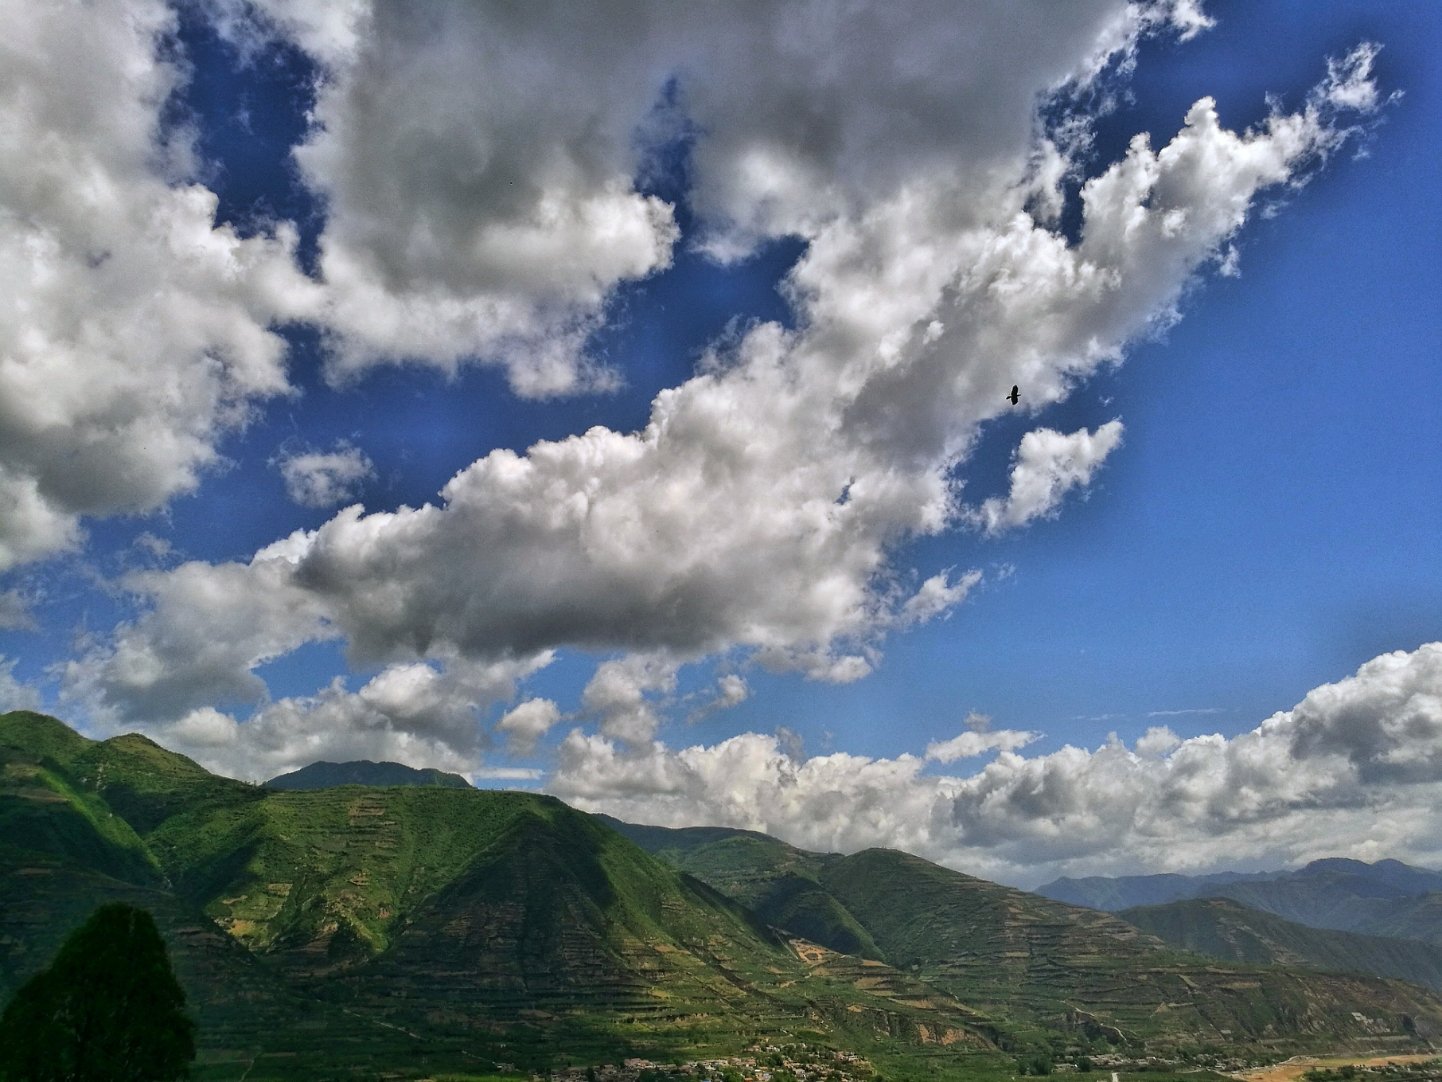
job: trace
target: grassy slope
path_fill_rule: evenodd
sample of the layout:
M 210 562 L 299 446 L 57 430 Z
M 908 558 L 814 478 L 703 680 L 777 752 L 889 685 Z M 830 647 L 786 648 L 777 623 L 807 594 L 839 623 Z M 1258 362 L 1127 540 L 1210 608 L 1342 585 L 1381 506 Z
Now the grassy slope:
M 600 823 L 548 797 L 472 790 L 356 787 L 281 794 L 222 779 L 138 736 L 93 743 L 35 715 L 3 715 L 0 724 L 5 761 L 0 807 L 27 824 L 25 845 L 0 853 L 0 978 L 13 983 L 44 964 L 47 950 L 102 900 L 132 900 L 156 913 L 199 1014 L 209 1076 L 262 1078 L 312 1075 L 373 1077 L 393 1067 L 414 1071 L 482 1066 L 487 1057 L 535 1063 L 738 1049 L 756 1036 L 796 1036 L 896 1054 L 922 1040 L 951 1051 L 1106 1032 L 1092 1013 L 1141 1032 L 1264 1038 L 1275 1032 L 1355 1039 L 1349 1010 L 1435 1021 L 1438 1005 L 1378 983 L 1211 966 L 1170 952 L 1113 918 L 1060 906 L 884 850 L 850 856 L 808 854 L 761 835 L 729 831 L 655 835 L 713 886 L 663 864 Z M 851 936 L 870 959 L 785 943 L 721 889 L 837 940 Z M 988 1018 L 987 1005 L 1005 1013 L 1005 1025 Z
M 1163 1038 L 1187 1035 L 1263 1042 L 1312 1035 L 1333 1040 L 1362 1040 L 1378 1027 L 1354 1017 L 1375 1018 L 1397 1033 L 1405 1016 L 1431 1033 L 1442 1032 L 1442 1004 L 1420 990 L 1398 982 L 1270 968 L 1220 965 L 1169 949 L 1110 915 L 1069 907 L 947 870 L 908 855 L 884 850 L 870 850 L 847 858 L 829 870 L 824 882 L 868 928 L 894 965 L 911 966 L 962 998 L 992 1012 L 1003 1011 L 1054 1024 L 1091 1015 L 1132 1035 Z
M 676 871 L 592 819 L 548 797 L 467 789 L 350 787 L 311 792 L 270 792 L 220 778 L 138 736 L 88 742 L 51 718 L 0 716 L 0 745 L 11 767 L 2 805 L 43 829 L 26 831 L 32 850 L 8 852 L 0 863 L 0 993 L 41 967 L 66 933 L 102 901 L 126 900 L 155 912 L 201 1022 L 204 1077 L 268 1076 L 265 1065 L 368 1077 L 389 1066 L 474 1068 L 493 1059 L 553 1061 L 558 1054 L 605 1060 L 629 1052 L 735 1051 L 759 1034 L 801 1034 L 831 1042 L 950 1040 L 981 1047 L 986 1020 L 880 966 L 856 973 L 854 959 L 804 960 L 753 913 L 697 880 Z
M 1230 899 L 1195 899 L 1158 906 L 1140 907 L 1120 912 L 1119 917 L 1176 946 L 1222 960 L 1261 964 L 1276 964 L 1399 978 L 1442 991 L 1442 950 L 1431 944 L 1379 936 L 1312 928 L 1246 907 Z
M 1424 1028 L 1442 1026 L 1442 1004 L 1410 989 L 1374 981 L 1221 966 L 1168 947 L 1110 915 L 1067 906 L 956 873 L 902 853 L 874 850 L 846 857 L 803 853 L 775 840 L 740 832 L 708 837 L 691 832 L 644 828 L 643 840 L 657 852 L 741 899 L 761 898 L 798 871 L 812 877 L 836 909 L 865 932 L 883 961 L 927 980 L 980 1010 L 1018 1024 L 1013 1034 L 1038 1040 L 1043 1030 L 1069 1029 L 1083 1037 L 1126 1035 L 1179 1040 L 1270 1040 L 1288 1032 L 1354 1040 L 1366 1034 L 1350 1012 L 1387 1014 L 1386 1024 L 1398 1029 L 1403 1015 L 1416 1014 Z
M 685 828 L 677 830 L 633 825 L 602 816 L 603 821 L 662 859 L 751 908 L 768 923 L 833 950 L 879 961 L 883 955 L 862 924 L 819 882 L 824 867 L 841 858 L 836 854 L 809 853 L 761 833 L 723 828 Z

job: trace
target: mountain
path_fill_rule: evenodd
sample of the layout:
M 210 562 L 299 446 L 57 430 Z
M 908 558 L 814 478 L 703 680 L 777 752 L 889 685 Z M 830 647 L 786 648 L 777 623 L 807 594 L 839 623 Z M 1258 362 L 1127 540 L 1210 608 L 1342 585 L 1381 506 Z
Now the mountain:
M 802 1038 L 836 1047 L 947 1045 L 995 1055 L 990 1019 L 890 968 L 796 945 L 736 902 L 653 857 L 592 818 L 545 796 L 429 786 L 276 791 L 219 778 L 140 736 L 91 742 L 41 715 L 10 714 L 0 716 L 0 846 L 0 1001 L 46 963 L 63 937 L 103 901 L 125 901 L 155 914 L 200 1023 L 201 1077 L 360 1077 L 489 1068 L 495 1063 L 613 1062 L 633 1053 L 674 1056 L 739 1051 L 757 1038 Z
M 297 770 L 277 776 L 264 783 L 265 788 L 285 790 L 315 790 L 347 785 L 386 786 L 431 786 L 455 788 L 471 788 L 470 783 L 460 775 L 433 768 L 419 769 L 389 761 L 376 762 L 360 760 L 341 763 L 318 761 Z
M 1223 966 L 1175 949 L 1114 916 L 1068 905 L 964 875 L 902 852 L 874 849 L 847 856 L 806 852 L 759 833 L 715 828 L 664 829 L 611 822 L 614 827 L 672 864 L 751 906 L 767 921 L 794 932 L 796 919 L 787 908 L 796 897 L 809 898 L 801 918 L 810 920 L 809 935 L 834 949 L 861 939 L 872 956 L 987 1014 L 1008 1019 L 1015 1032 L 1061 1031 L 1080 1041 L 1148 1041 L 1156 1045 L 1196 1040 L 1265 1041 L 1302 1033 L 1335 1038 L 1349 1026 L 1351 1002 L 1366 989 L 1392 1004 L 1383 1013 L 1409 1010 L 1418 993 L 1407 985 L 1268 967 Z
M 1226 897 L 1252 908 L 1310 927 L 1420 940 L 1442 946 L 1442 873 L 1410 866 L 1391 859 L 1370 864 L 1340 857 L 1313 861 L 1301 869 L 1244 876 L 1229 873 L 1197 877 L 1174 875 L 1057 880 L 1037 889 L 1038 895 L 1109 911 L 1203 897 Z
M 1442 1001 L 1402 982 L 1218 963 L 1176 950 L 1112 916 L 1055 903 L 962 875 L 904 853 L 813 854 L 752 831 L 642 828 L 585 815 L 548 796 L 435 786 L 348 786 L 288 792 L 223 779 L 135 734 L 92 742 L 42 714 L 0 714 L 0 1000 L 46 963 L 63 937 L 104 901 L 138 905 L 154 914 L 198 1021 L 199 1079 L 427 1077 L 487 1072 L 503 1061 L 537 1070 L 645 1055 L 669 1060 L 738 1053 L 755 1043 L 859 1051 L 895 1079 L 983 1077 L 1014 1073 L 1018 1056 L 1073 1055 L 1119 1045 L 1141 1052 L 1226 1045 L 1288 1049 L 1365 1041 L 1395 1047 L 1442 1030 Z
M 1270 965 L 1297 966 L 1404 979 L 1442 991 L 1442 948 L 1417 941 L 1312 928 L 1246 907 L 1228 898 L 1188 900 L 1125 910 L 1118 916 L 1171 945 L 1225 961 Z
M 673 829 L 630 824 L 605 815 L 596 817 L 656 855 L 752 909 L 768 923 L 841 953 L 879 960 L 883 955 L 867 930 L 819 882 L 823 870 L 843 858 L 836 854 L 820 854 L 803 851 L 762 833 L 729 828 L 697 827 Z
M 1271 879 L 1286 873 L 1277 872 L 1247 873 L 1224 872 L 1201 876 L 1166 873 L 1140 876 L 1059 878 L 1034 890 L 1040 896 L 1068 904 L 1112 912 L 1140 906 L 1158 905 L 1196 897 L 1220 896 L 1226 887 L 1239 882 Z

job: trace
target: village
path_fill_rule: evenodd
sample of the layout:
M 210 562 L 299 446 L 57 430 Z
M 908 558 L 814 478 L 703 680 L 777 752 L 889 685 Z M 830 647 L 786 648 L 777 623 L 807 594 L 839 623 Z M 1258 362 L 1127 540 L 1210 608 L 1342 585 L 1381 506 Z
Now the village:
M 877 1075 L 866 1059 L 851 1052 L 811 1048 L 805 1045 L 757 1046 L 749 1055 L 698 1060 L 682 1063 L 659 1063 L 640 1058 L 628 1058 L 621 1064 L 554 1070 L 548 1076 L 532 1075 L 535 1082 L 616 1082 L 679 1082 L 684 1079 L 699 1082 L 871 1082 Z

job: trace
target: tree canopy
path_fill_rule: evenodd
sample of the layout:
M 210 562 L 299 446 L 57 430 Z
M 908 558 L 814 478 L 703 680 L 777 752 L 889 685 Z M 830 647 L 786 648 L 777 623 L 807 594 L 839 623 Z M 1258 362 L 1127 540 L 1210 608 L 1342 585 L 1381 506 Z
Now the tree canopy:
M 63 944 L 51 966 L 20 987 L 0 1018 L 0 1079 L 17 1082 L 163 1082 L 184 1077 L 195 1052 L 194 1024 L 185 1012 L 185 997 L 171 967 L 165 945 L 150 913 L 125 904 L 103 905 Z

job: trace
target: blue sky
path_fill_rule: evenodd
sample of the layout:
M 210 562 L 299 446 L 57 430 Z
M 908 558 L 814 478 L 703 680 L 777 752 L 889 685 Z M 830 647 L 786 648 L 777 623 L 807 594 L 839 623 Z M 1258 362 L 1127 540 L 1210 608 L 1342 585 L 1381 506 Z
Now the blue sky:
M 652 822 L 735 822 L 829 849 L 888 843 L 1018 883 L 1076 871 L 1280 863 L 1336 851 L 1435 861 L 1436 830 L 1407 811 L 1436 779 L 1394 776 L 1397 762 L 1442 762 L 1437 640 L 1442 638 L 1442 304 L 1437 6 L 1425 3 L 1077 4 L 1067 17 L 940 5 L 793 18 L 749 8 L 722 26 L 637 3 L 505 18 L 488 5 L 443 6 L 408 25 L 362 5 L 257 3 L 181 8 L 139 1 L 78 39 L 61 8 L 14 47 L 24 91 L 0 99 L 10 119 L 3 257 L 16 275 L 0 423 L 0 488 L 15 508 L 0 536 L 0 694 L 102 734 L 136 727 L 219 770 L 260 779 L 317 758 L 401 758 Z M 1083 206 L 1082 188 L 1128 205 L 1134 225 Z M 1222 795 L 1255 791 L 1258 811 L 1239 825 Z M 1158 171 L 1141 194 L 1127 165 Z M 1266 761 L 1273 789 L 1242 770 Z

